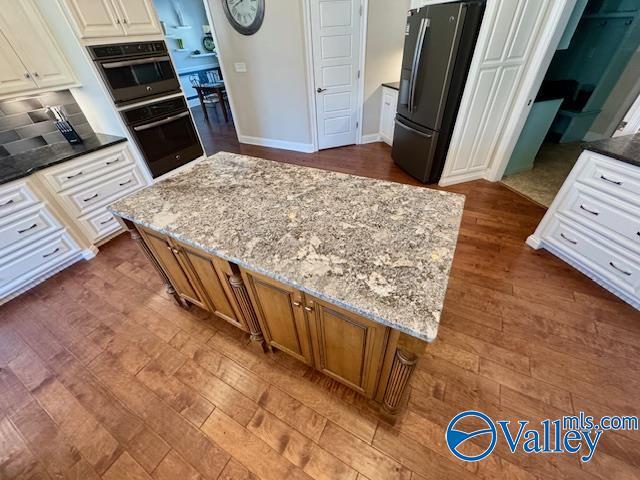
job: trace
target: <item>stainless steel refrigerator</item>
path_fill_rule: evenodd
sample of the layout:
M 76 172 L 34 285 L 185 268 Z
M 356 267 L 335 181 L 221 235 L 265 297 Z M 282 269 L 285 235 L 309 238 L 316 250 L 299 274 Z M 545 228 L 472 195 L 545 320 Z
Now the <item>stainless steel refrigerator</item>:
M 409 174 L 425 183 L 433 183 L 439 180 L 442 172 L 468 72 L 485 8 L 485 1 L 468 1 L 433 5 L 409 11 L 405 33 L 405 41 L 392 152 L 393 160 Z

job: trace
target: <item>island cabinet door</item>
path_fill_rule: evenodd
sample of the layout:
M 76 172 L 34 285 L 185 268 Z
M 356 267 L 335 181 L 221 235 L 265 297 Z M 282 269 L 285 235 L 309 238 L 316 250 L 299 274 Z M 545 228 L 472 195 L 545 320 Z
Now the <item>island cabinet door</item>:
M 248 331 L 248 328 L 241 314 L 234 307 L 232 299 L 228 296 L 231 292 L 224 288 L 219 275 L 214 265 L 216 259 L 203 251 L 184 244 L 175 242 L 181 254 L 177 257 L 184 263 L 185 269 L 190 272 L 193 282 L 198 284 L 201 290 L 205 295 L 205 300 L 209 306 L 209 310 L 216 315 L 244 331 Z
M 305 309 L 308 315 L 316 369 L 351 388 L 370 398 L 374 398 L 390 329 L 382 325 L 349 312 L 306 294 Z
M 291 355 L 301 361 L 309 365 L 313 364 L 307 320 L 303 310 L 302 295 L 297 290 L 261 275 L 242 269 L 242 275 L 248 287 L 248 292 L 255 309 L 265 339 L 269 345 Z
M 203 296 L 192 283 L 177 257 L 181 253 L 170 242 L 166 236 L 145 228 L 138 228 L 149 248 L 169 278 L 177 293 L 184 299 L 202 308 L 207 309 L 208 307 L 205 302 Z

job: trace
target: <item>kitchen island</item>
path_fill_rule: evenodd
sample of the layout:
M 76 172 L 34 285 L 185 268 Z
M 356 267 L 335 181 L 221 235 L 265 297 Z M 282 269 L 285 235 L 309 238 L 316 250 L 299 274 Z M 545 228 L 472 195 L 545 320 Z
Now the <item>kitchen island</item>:
M 253 340 L 291 355 L 381 404 L 385 413 L 396 413 L 401 403 L 404 389 L 422 348 L 436 337 L 464 203 L 461 195 L 298 166 L 221 152 L 174 176 L 130 196 L 109 207 L 126 224 L 178 302 L 183 305 L 194 304 L 249 332 Z

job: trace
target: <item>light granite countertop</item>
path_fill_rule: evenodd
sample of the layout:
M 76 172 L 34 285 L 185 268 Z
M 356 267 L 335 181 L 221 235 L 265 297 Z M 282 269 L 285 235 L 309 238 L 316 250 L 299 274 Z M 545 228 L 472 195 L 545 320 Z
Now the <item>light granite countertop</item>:
M 287 284 L 370 319 L 427 341 L 433 341 L 436 337 L 463 210 L 464 196 L 427 188 L 411 186 L 287 164 L 230 153 L 220 152 L 182 172 L 115 203 L 109 209 L 115 214 Z

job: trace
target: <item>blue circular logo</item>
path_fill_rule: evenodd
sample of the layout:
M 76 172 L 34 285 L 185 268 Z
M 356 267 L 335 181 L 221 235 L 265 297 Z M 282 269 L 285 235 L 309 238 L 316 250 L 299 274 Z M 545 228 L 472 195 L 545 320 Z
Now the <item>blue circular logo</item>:
M 495 426 L 492 420 L 488 416 L 481 412 L 469 410 L 461 413 L 455 416 L 450 422 L 446 431 L 446 440 L 449 450 L 457 457 L 465 461 L 472 462 L 481 460 L 491 454 L 495 447 L 497 440 L 497 434 Z M 468 440 L 483 435 L 491 435 L 491 441 L 487 448 L 482 452 L 477 455 L 471 456 L 461 453 L 457 450 Z M 467 418 L 473 418 L 478 419 L 487 425 L 487 428 L 481 428 L 471 432 L 467 432 L 455 428 L 460 421 Z

